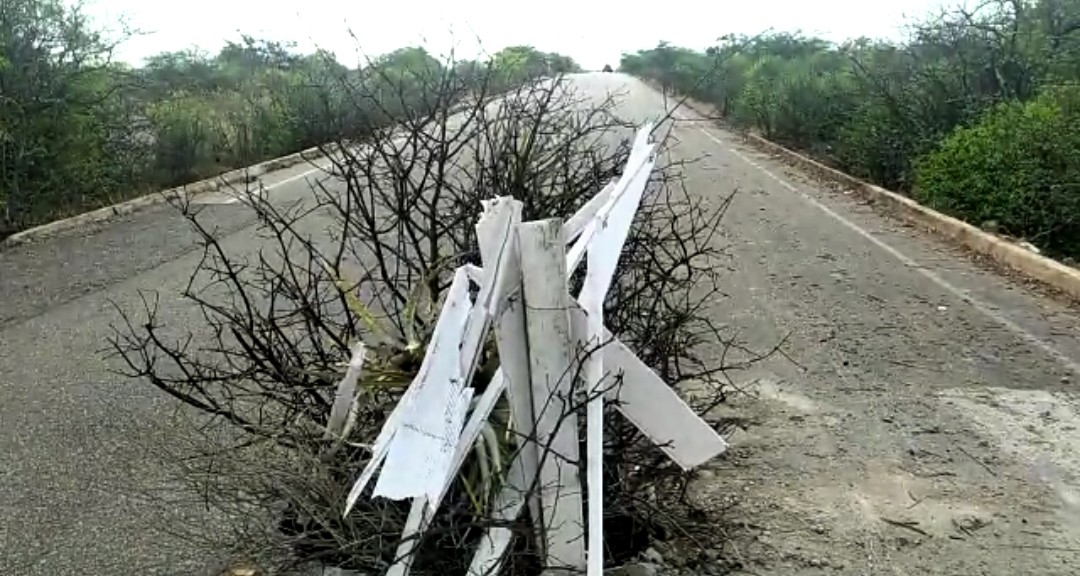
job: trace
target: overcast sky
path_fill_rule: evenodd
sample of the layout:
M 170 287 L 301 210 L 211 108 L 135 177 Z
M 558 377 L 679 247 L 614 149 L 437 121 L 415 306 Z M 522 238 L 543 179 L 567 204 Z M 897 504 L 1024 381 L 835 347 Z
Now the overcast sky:
M 354 64 L 357 44 L 347 33 L 351 27 L 364 53 L 375 56 L 405 45 L 424 43 L 434 52 L 443 53 L 456 45 L 456 53 L 468 57 L 480 52 L 475 38 L 481 39 L 483 50 L 491 54 L 508 45 L 525 44 L 570 55 L 586 68 L 597 69 L 608 63 L 616 66 L 621 53 L 654 46 L 660 40 L 699 49 L 714 44 L 717 37 L 729 33 L 755 34 L 767 30 L 806 32 L 837 41 L 860 36 L 899 38 L 904 23 L 926 15 L 943 5 L 955 5 L 957 0 L 691 0 L 670 2 L 613 0 L 541 0 L 530 2 L 512 2 L 493 0 L 164 0 L 89 0 L 88 10 L 99 23 L 112 28 L 121 17 L 144 34 L 125 42 L 119 57 L 134 64 L 154 53 L 197 47 L 215 53 L 227 39 L 237 39 L 240 32 L 263 38 L 294 41 L 305 51 L 317 46 L 331 50 L 343 64 Z

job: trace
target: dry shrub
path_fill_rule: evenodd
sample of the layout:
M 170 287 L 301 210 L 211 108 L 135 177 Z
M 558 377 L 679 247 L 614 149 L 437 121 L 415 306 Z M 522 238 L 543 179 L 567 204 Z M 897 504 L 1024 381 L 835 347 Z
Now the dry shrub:
M 569 215 L 620 173 L 628 157 L 633 126 L 616 115 L 617 95 L 601 98 L 578 93 L 571 78 L 536 80 L 495 96 L 486 85 L 445 72 L 410 79 L 410 86 L 422 86 L 424 114 L 408 113 L 416 94 L 352 94 L 357 102 L 381 103 L 401 121 L 397 126 L 326 146 L 333 167 L 304 203 L 282 207 L 266 194 L 249 194 L 247 202 L 258 215 L 264 247 L 257 255 L 230 253 L 190 205 L 184 211 L 202 240 L 204 255 L 183 297 L 203 311 L 204 325 L 192 328 L 195 338 L 175 338 L 176 327 L 162 326 L 150 298 L 144 311 L 127 311 L 113 343 L 134 378 L 148 381 L 196 411 L 198 427 L 174 458 L 178 473 L 205 504 L 224 514 L 237 551 L 276 571 L 312 562 L 374 573 L 393 562 L 408 504 L 363 497 L 351 515 L 341 518 L 345 495 L 370 455 L 367 447 L 420 364 L 442 294 L 456 265 L 479 262 L 474 228 L 483 200 L 507 194 L 523 202 L 525 220 Z M 720 293 L 715 235 L 727 201 L 706 204 L 686 192 L 681 179 L 683 164 L 666 159 L 667 135 L 606 302 L 606 324 L 672 387 L 695 383 L 694 406 L 702 411 L 723 400 L 726 366 L 709 360 L 725 341 L 703 310 Z M 631 425 L 614 413 L 607 418 L 605 508 L 609 561 L 618 562 L 697 520 L 683 494 L 687 477 Z M 420 541 L 413 573 L 464 573 L 474 542 L 488 525 L 491 495 L 476 492 L 483 483 L 482 458 L 474 452 L 459 475 L 433 524 Z M 360 339 L 370 346 L 353 426 L 344 440 L 327 440 L 324 426 L 352 344 Z M 538 566 L 530 545 L 528 514 L 513 526 L 520 531 L 507 571 L 534 574 Z M 493 344 L 487 344 L 475 385 L 482 390 L 497 364 Z M 505 430 L 505 409 L 492 415 L 492 430 Z M 511 460 L 514 441 L 499 446 L 501 462 Z

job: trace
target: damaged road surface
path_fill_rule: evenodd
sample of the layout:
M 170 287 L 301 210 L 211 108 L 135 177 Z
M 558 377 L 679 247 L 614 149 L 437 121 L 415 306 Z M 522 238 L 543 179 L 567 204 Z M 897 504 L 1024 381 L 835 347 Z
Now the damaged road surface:
M 731 532 L 723 553 L 755 574 L 796 575 L 810 574 L 952 575 L 1075 574 L 1080 557 L 1080 376 L 1080 316 L 1074 306 L 1043 294 L 1029 283 L 994 272 L 943 240 L 878 214 L 849 195 L 807 177 L 688 110 L 681 113 L 678 150 L 687 158 L 707 154 L 690 176 L 689 185 L 699 194 L 717 198 L 736 193 L 723 229 L 730 269 L 725 297 L 711 311 L 742 342 L 764 352 L 781 343 L 780 352 L 732 376 L 740 390 L 717 414 L 738 423 L 731 453 L 696 480 L 694 495 L 714 509 L 725 509 Z
M 1075 389 L 1080 377 L 1078 310 L 1016 279 L 995 273 L 944 242 L 877 214 L 854 199 L 791 170 L 686 109 L 673 126 L 674 157 L 698 160 L 688 168 L 687 184 L 693 193 L 718 202 L 735 193 L 718 241 L 728 254 L 725 293 L 708 312 L 751 350 L 779 352 L 730 375 L 740 390 L 716 414 L 737 424 L 730 452 L 698 475 L 691 495 L 715 510 L 725 509 L 727 541 L 719 552 L 757 575 L 955 575 L 1074 574 L 1080 558 L 1080 412 Z M 155 390 L 117 377 L 115 360 L 102 360 L 117 302 L 125 310 L 139 306 L 139 290 L 159 290 L 169 322 L 181 327 L 199 314 L 167 296 L 180 292 L 199 256 L 184 220 L 166 205 L 112 221 L 84 232 L 0 252 L 0 574 L 111 576 L 136 570 L 144 574 L 190 574 L 207 561 L 189 556 L 189 546 L 156 530 L 200 513 L 198 505 L 151 497 L 169 492 L 169 478 L 148 443 L 172 440 L 174 405 Z M 622 74 L 602 73 L 573 76 L 577 87 L 598 97 L 624 91 L 622 112 L 641 123 L 663 114 L 664 99 L 655 90 Z M 229 249 L 256 249 L 253 217 L 244 205 L 223 199 L 204 210 L 223 232 Z M 302 197 L 309 186 L 302 167 L 263 176 L 282 203 Z M 677 556 L 664 552 L 665 561 L 677 565 Z

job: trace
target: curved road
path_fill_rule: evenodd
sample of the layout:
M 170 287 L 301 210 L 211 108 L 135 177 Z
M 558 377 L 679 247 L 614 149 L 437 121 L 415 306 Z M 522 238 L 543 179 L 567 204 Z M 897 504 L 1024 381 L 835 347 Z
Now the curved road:
M 785 349 L 792 360 L 776 357 L 737 377 L 758 396 L 734 401 L 748 439 L 700 494 L 709 499 L 739 489 L 745 496 L 742 511 L 772 540 L 757 538 L 743 548 L 757 555 L 758 573 L 817 574 L 823 563 L 851 574 L 1066 573 L 1073 557 L 1056 549 L 1080 548 L 1073 491 L 1080 473 L 1080 450 L 1074 450 L 1072 383 L 1080 379 L 1080 346 L 1077 311 L 974 263 L 960 251 L 874 213 L 843 194 L 820 186 L 742 144 L 738 138 L 681 110 L 674 156 L 699 159 L 687 177 L 694 193 L 717 199 L 736 192 L 721 238 L 730 257 L 728 296 L 711 311 L 750 344 L 764 349 L 787 337 Z M 197 318 L 176 299 L 199 255 L 184 221 L 167 205 L 108 222 L 98 228 L 0 252 L 0 575 L 109 576 L 125 573 L 189 575 L 207 562 L 154 529 L 200 512 L 194 506 L 153 504 L 145 495 L 168 485 L 153 446 L 169 439 L 172 404 L 150 387 L 115 376 L 116 361 L 102 355 L 117 306 L 133 311 L 140 290 L 159 290 L 164 318 L 177 327 Z M 615 73 L 576 76 L 577 86 L 596 95 L 626 89 L 623 112 L 640 120 L 662 113 L 663 98 L 640 82 Z M 207 197 L 204 215 L 220 228 L 231 250 L 257 249 L 252 214 L 221 195 Z M 318 170 L 299 166 L 263 177 L 275 201 L 303 198 Z M 930 543 L 897 553 L 897 542 L 924 538 L 879 520 L 913 516 Z M 991 527 L 950 537 L 959 513 L 985 517 Z

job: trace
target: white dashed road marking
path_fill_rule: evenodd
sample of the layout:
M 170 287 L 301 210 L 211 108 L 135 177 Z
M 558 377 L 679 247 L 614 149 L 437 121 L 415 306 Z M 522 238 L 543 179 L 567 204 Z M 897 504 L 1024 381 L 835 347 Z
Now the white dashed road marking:
M 265 185 L 261 188 L 268 192 L 285 185 L 307 177 L 313 174 L 326 171 L 326 168 L 314 168 L 297 175 L 295 175 L 280 181 L 272 184 Z M 241 201 L 241 195 L 230 195 L 220 204 L 233 204 Z

